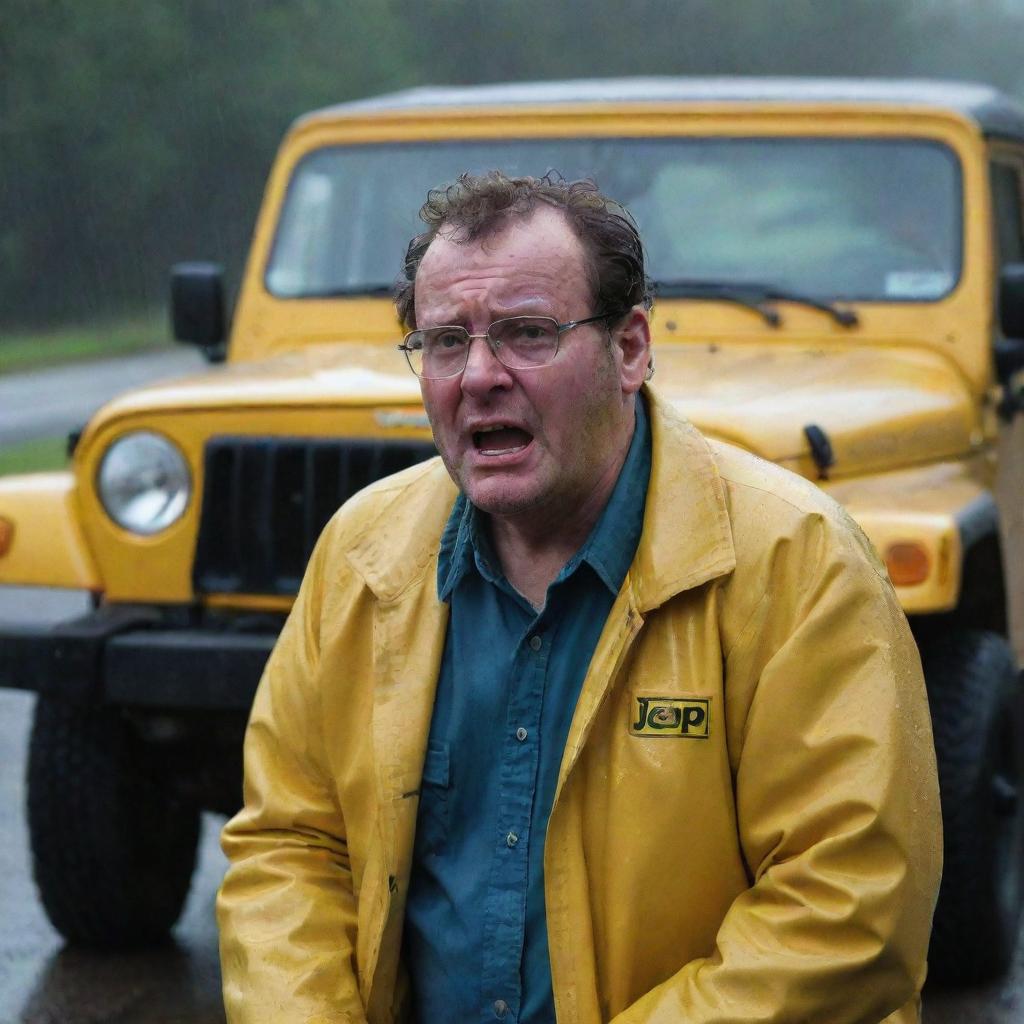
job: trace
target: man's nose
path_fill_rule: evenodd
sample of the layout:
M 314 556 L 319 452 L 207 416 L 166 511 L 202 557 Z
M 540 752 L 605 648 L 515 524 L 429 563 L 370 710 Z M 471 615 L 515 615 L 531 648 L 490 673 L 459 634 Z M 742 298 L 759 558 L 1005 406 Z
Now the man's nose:
M 462 390 L 472 394 L 485 393 L 492 390 L 511 387 L 512 377 L 508 369 L 498 360 L 487 338 L 480 336 L 473 336 L 470 344 L 466 366 L 462 376 Z

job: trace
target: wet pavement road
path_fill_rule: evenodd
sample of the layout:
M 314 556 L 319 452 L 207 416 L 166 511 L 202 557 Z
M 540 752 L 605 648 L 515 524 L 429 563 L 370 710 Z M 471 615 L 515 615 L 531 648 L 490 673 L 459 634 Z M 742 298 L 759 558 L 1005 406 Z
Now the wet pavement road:
M 221 821 L 211 816 L 205 820 L 198 867 L 186 910 L 175 932 L 174 942 L 159 950 L 136 954 L 102 955 L 66 949 L 45 918 L 32 885 L 23 809 L 23 777 L 33 695 L 0 689 L 0 1024 L 223 1024 L 213 903 L 224 865 L 215 837 Z M 1012 976 L 1001 984 L 967 993 L 927 992 L 925 1000 L 924 1024 L 1024 1024 L 1024 944 L 1022 940 Z M 80 613 L 86 607 L 82 596 L 38 590 L 0 589 L 0 619 L 30 621 L 63 618 Z
M 30 440 L 37 437 L 58 436 L 83 426 L 98 408 L 118 394 L 157 380 L 178 377 L 202 371 L 208 366 L 197 349 L 181 346 L 98 361 L 75 363 L 27 372 L 0 376 L 0 445 Z

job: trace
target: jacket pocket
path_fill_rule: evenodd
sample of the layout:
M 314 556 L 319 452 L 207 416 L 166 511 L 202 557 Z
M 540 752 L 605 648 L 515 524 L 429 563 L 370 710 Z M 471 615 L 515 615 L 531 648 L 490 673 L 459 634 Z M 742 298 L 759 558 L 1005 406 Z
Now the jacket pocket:
M 420 792 L 420 802 L 418 811 L 415 847 L 418 856 L 438 855 L 446 846 L 449 818 L 450 760 L 450 748 L 448 744 L 430 742 L 426 753 Z

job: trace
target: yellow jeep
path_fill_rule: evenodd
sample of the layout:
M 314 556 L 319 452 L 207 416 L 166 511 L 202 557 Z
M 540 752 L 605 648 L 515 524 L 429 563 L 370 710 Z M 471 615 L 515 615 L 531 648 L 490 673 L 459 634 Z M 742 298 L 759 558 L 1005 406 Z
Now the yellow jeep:
M 39 691 L 29 765 L 29 810 L 36 878 L 53 924 L 70 940 L 101 945 L 137 943 L 164 935 L 178 916 L 192 873 L 200 809 L 231 813 L 240 802 L 240 738 L 253 691 L 319 531 L 340 502 L 376 478 L 434 454 L 416 382 L 396 348 L 400 332 L 388 295 L 426 190 L 466 170 L 589 176 L 629 206 L 641 226 L 657 288 L 655 386 L 702 429 L 816 481 L 846 507 L 877 546 L 919 640 L 932 703 L 946 826 L 946 870 L 932 945 L 933 974 L 965 983 L 1001 972 L 1011 960 L 1024 894 L 1024 806 L 1019 796 L 1024 745 L 1017 657 L 1021 650 L 1022 441 L 1015 376 L 1024 366 L 1024 110 L 985 86 L 914 82 L 640 79 L 415 90 L 314 112 L 290 129 L 271 173 L 230 329 L 217 265 L 180 264 L 171 275 L 175 336 L 204 347 L 214 366 L 207 375 L 129 393 L 106 406 L 81 433 L 69 471 L 0 480 L 0 584 L 85 588 L 95 597 L 93 613 L 53 629 L 0 627 L 0 684 Z

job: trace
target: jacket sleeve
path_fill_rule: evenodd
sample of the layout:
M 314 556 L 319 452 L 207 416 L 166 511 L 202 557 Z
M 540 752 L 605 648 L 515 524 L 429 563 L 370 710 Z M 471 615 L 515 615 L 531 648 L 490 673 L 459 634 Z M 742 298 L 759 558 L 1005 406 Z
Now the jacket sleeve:
M 230 864 L 217 901 L 225 1007 L 231 1024 L 361 1024 L 366 1020 L 355 973 L 356 910 L 344 822 L 328 777 L 316 680 L 319 657 L 319 592 L 324 556 L 317 548 L 294 607 L 267 666 L 257 692 L 246 735 L 244 766 L 244 808 L 225 827 L 221 842 Z
M 813 527 L 799 540 L 785 539 L 756 576 L 762 596 L 725 657 L 726 691 L 739 837 L 752 885 L 729 907 L 709 956 L 690 963 L 613 1019 L 616 1024 L 749 1024 L 753 1022 L 833 1024 L 878 1022 L 903 1008 L 896 1020 L 915 1020 L 941 866 L 941 829 L 934 753 L 920 661 L 904 615 L 878 561 L 857 528 L 838 513 L 811 516 Z

